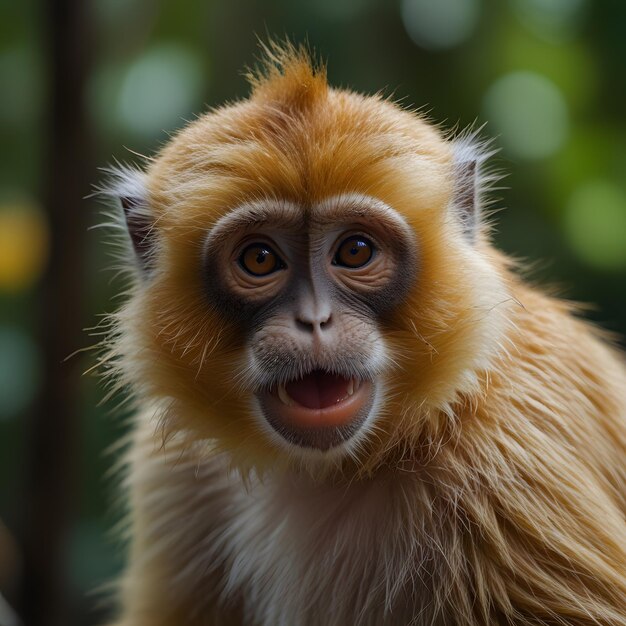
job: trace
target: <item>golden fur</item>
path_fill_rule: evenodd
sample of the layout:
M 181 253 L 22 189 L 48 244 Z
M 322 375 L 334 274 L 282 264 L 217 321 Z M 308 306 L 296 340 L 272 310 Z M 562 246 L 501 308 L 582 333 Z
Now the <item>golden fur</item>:
M 120 626 L 168 626 L 216 624 L 298 624 L 581 625 L 626 626 L 626 474 L 625 465 L 626 371 L 623 361 L 596 329 L 574 317 L 571 307 L 522 282 L 511 269 L 511 263 L 491 246 L 485 225 L 470 243 L 453 212 L 455 144 L 422 118 L 383 99 L 328 87 L 323 69 L 314 67 L 302 49 L 269 47 L 264 68 L 253 76 L 251 98 L 208 113 L 185 128 L 151 161 L 144 178 L 157 244 L 151 276 L 137 277 L 128 301 L 115 318 L 110 357 L 121 382 L 132 386 L 140 406 L 129 468 L 132 544 L 131 562 L 122 584 Z M 272 198 L 304 205 L 349 192 L 381 199 L 407 219 L 419 242 L 419 276 L 407 299 L 381 327 L 393 364 L 385 371 L 386 396 L 373 430 L 353 454 L 312 461 L 278 449 L 249 416 L 244 346 L 230 324 L 205 304 L 200 263 L 204 237 L 214 223 L 239 203 Z M 120 172 L 117 187 L 132 186 L 133 172 Z

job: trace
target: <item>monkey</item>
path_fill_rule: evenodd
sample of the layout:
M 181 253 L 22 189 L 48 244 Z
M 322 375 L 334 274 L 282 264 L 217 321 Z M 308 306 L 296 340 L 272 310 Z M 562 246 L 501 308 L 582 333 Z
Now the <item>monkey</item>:
M 112 317 L 103 360 L 116 385 L 131 389 L 136 407 L 125 481 L 129 505 L 130 560 L 119 584 L 117 626 L 247 625 L 626 626 L 626 366 L 612 338 L 580 317 L 578 309 L 525 280 L 516 263 L 494 247 L 485 210 L 491 148 L 472 132 L 452 134 L 387 98 L 329 86 L 324 65 L 302 46 L 268 43 L 259 67 L 249 72 L 250 97 L 207 112 L 178 132 L 145 167 L 116 167 L 104 193 L 119 205 L 117 226 L 126 232 L 132 281 L 126 302 Z

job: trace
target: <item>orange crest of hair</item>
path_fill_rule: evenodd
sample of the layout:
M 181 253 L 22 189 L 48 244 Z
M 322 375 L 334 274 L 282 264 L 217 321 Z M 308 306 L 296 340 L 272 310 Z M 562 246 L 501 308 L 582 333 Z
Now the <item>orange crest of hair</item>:
M 282 45 L 272 41 L 267 44 L 261 44 L 264 55 L 256 69 L 247 73 L 248 80 L 252 87 L 252 98 L 261 102 L 273 103 L 295 110 L 303 110 L 326 97 L 329 89 L 327 82 L 326 69 L 323 64 L 316 64 L 310 51 L 304 45 L 296 46 L 287 41 Z

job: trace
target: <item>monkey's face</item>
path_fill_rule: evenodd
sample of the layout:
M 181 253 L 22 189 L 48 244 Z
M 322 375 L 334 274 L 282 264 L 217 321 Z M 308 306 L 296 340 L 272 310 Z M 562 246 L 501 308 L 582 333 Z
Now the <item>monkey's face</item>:
M 377 322 L 405 298 L 416 272 L 416 241 L 404 218 L 381 201 L 353 194 L 329 198 L 307 207 L 284 201 L 262 201 L 241 205 L 217 222 L 206 239 L 204 256 L 207 295 L 218 309 L 237 324 L 247 343 L 242 376 L 245 388 L 252 390 L 254 413 L 271 434 L 299 447 L 327 450 L 350 440 L 369 421 L 381 393 L 379 375 L 386 369 L 388 354 Z
M 119 315 L 117 343 L 124 379 L 147 399 L 158 403 L 166 433 L 181 433 L 197 441 L 211 440 L 230 452 L 238 465 L 274 467 L 282 458 L 335 464 L 350 458 L 367 469 L 392 447 L 423 446 L 445 431 L 460 395 L 479 388 L 478 377 L 501 341 L 499 306 L 507 299 L 493 256 L 478 227 L 475 180 L 479 159 L 465 143 L 457 150 L 424 120 L 387 102 L 331 89 L 308 67 L 295 66 L 258 87 L 251 100 L 219 110 L 194 122 L 168 145 L 145 174 L 122 171 L 117 187 L 140 268 L 131 299 Z

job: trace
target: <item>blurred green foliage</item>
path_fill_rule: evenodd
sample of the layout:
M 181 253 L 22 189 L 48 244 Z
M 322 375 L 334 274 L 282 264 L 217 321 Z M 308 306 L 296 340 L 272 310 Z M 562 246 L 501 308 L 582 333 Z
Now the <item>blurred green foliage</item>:
M 137 154 L 153 154 L 183 122 L 212 106 L 247 95 L 247 87 L 241 71 L 258 55 L 257 38 L 289 35 L 294 41 L 307 41 L 327 63 L 331 83 L 367 92 L 382 91 L 405 104 L 422 108 L 446 129 L 486 125 L 482 132 L 503 149 L 495 159 L 496 168 L 508 174 L 504 188 L 495 193 L 495 231 L 497 243 L 515 256 L 533 261 L 535 281 L 558 285 L 565 296 L 599 305 L 589 315 L 611 330 L 626 332 L 626 71 L 626 3 L 615 0 L 288 0 L 162 0 L 88 0 L 94 23 L 94 59 L 84 98 L 95 143 L 97 162 L 141 161 Z M 0 517 L 10 526 L 17 523 L 15 511 L 22 469 L 23 417 L 40 382 L 38 346 L 33 338 L 33 288 L 46 259 L 46 218 L 40 205 L 46 97 L 50 84 L 42 38 L 42 11 L 38 2 L 1 0 L 0 7 L 0 131 L 3 149 L 0 153 Z M 105 534 L 119 515 L 111 505 L 112 483 L 103 479 L 114 460 L 102 452 L 125 431 L 120 419 L 109 414 L 113 404 L 97 406 L 104 393 L 94 377 L 86 376 L 79 394 L 82 414 L 80 493 L 69 560 L 76 624 L 94 624 L 94 598 L 86 595 L 120 569 L 121 555 Z M 95 327 L 101 313 L 115 309 L 114 295 L 121 287 L 102 271 L 111 264 L 100 230 L 88 233 L 88 254 L 75 279 L 87 281 L 84 327 Z M 84 206 L 94 225 L 101 219 L 92 199 Z M 89 356 L 79 356 L 86 370 L 94 363 Z M 103 176 L 94 169 L 93 184 Z M 84 345 L 94 342 L 85 334 Z

